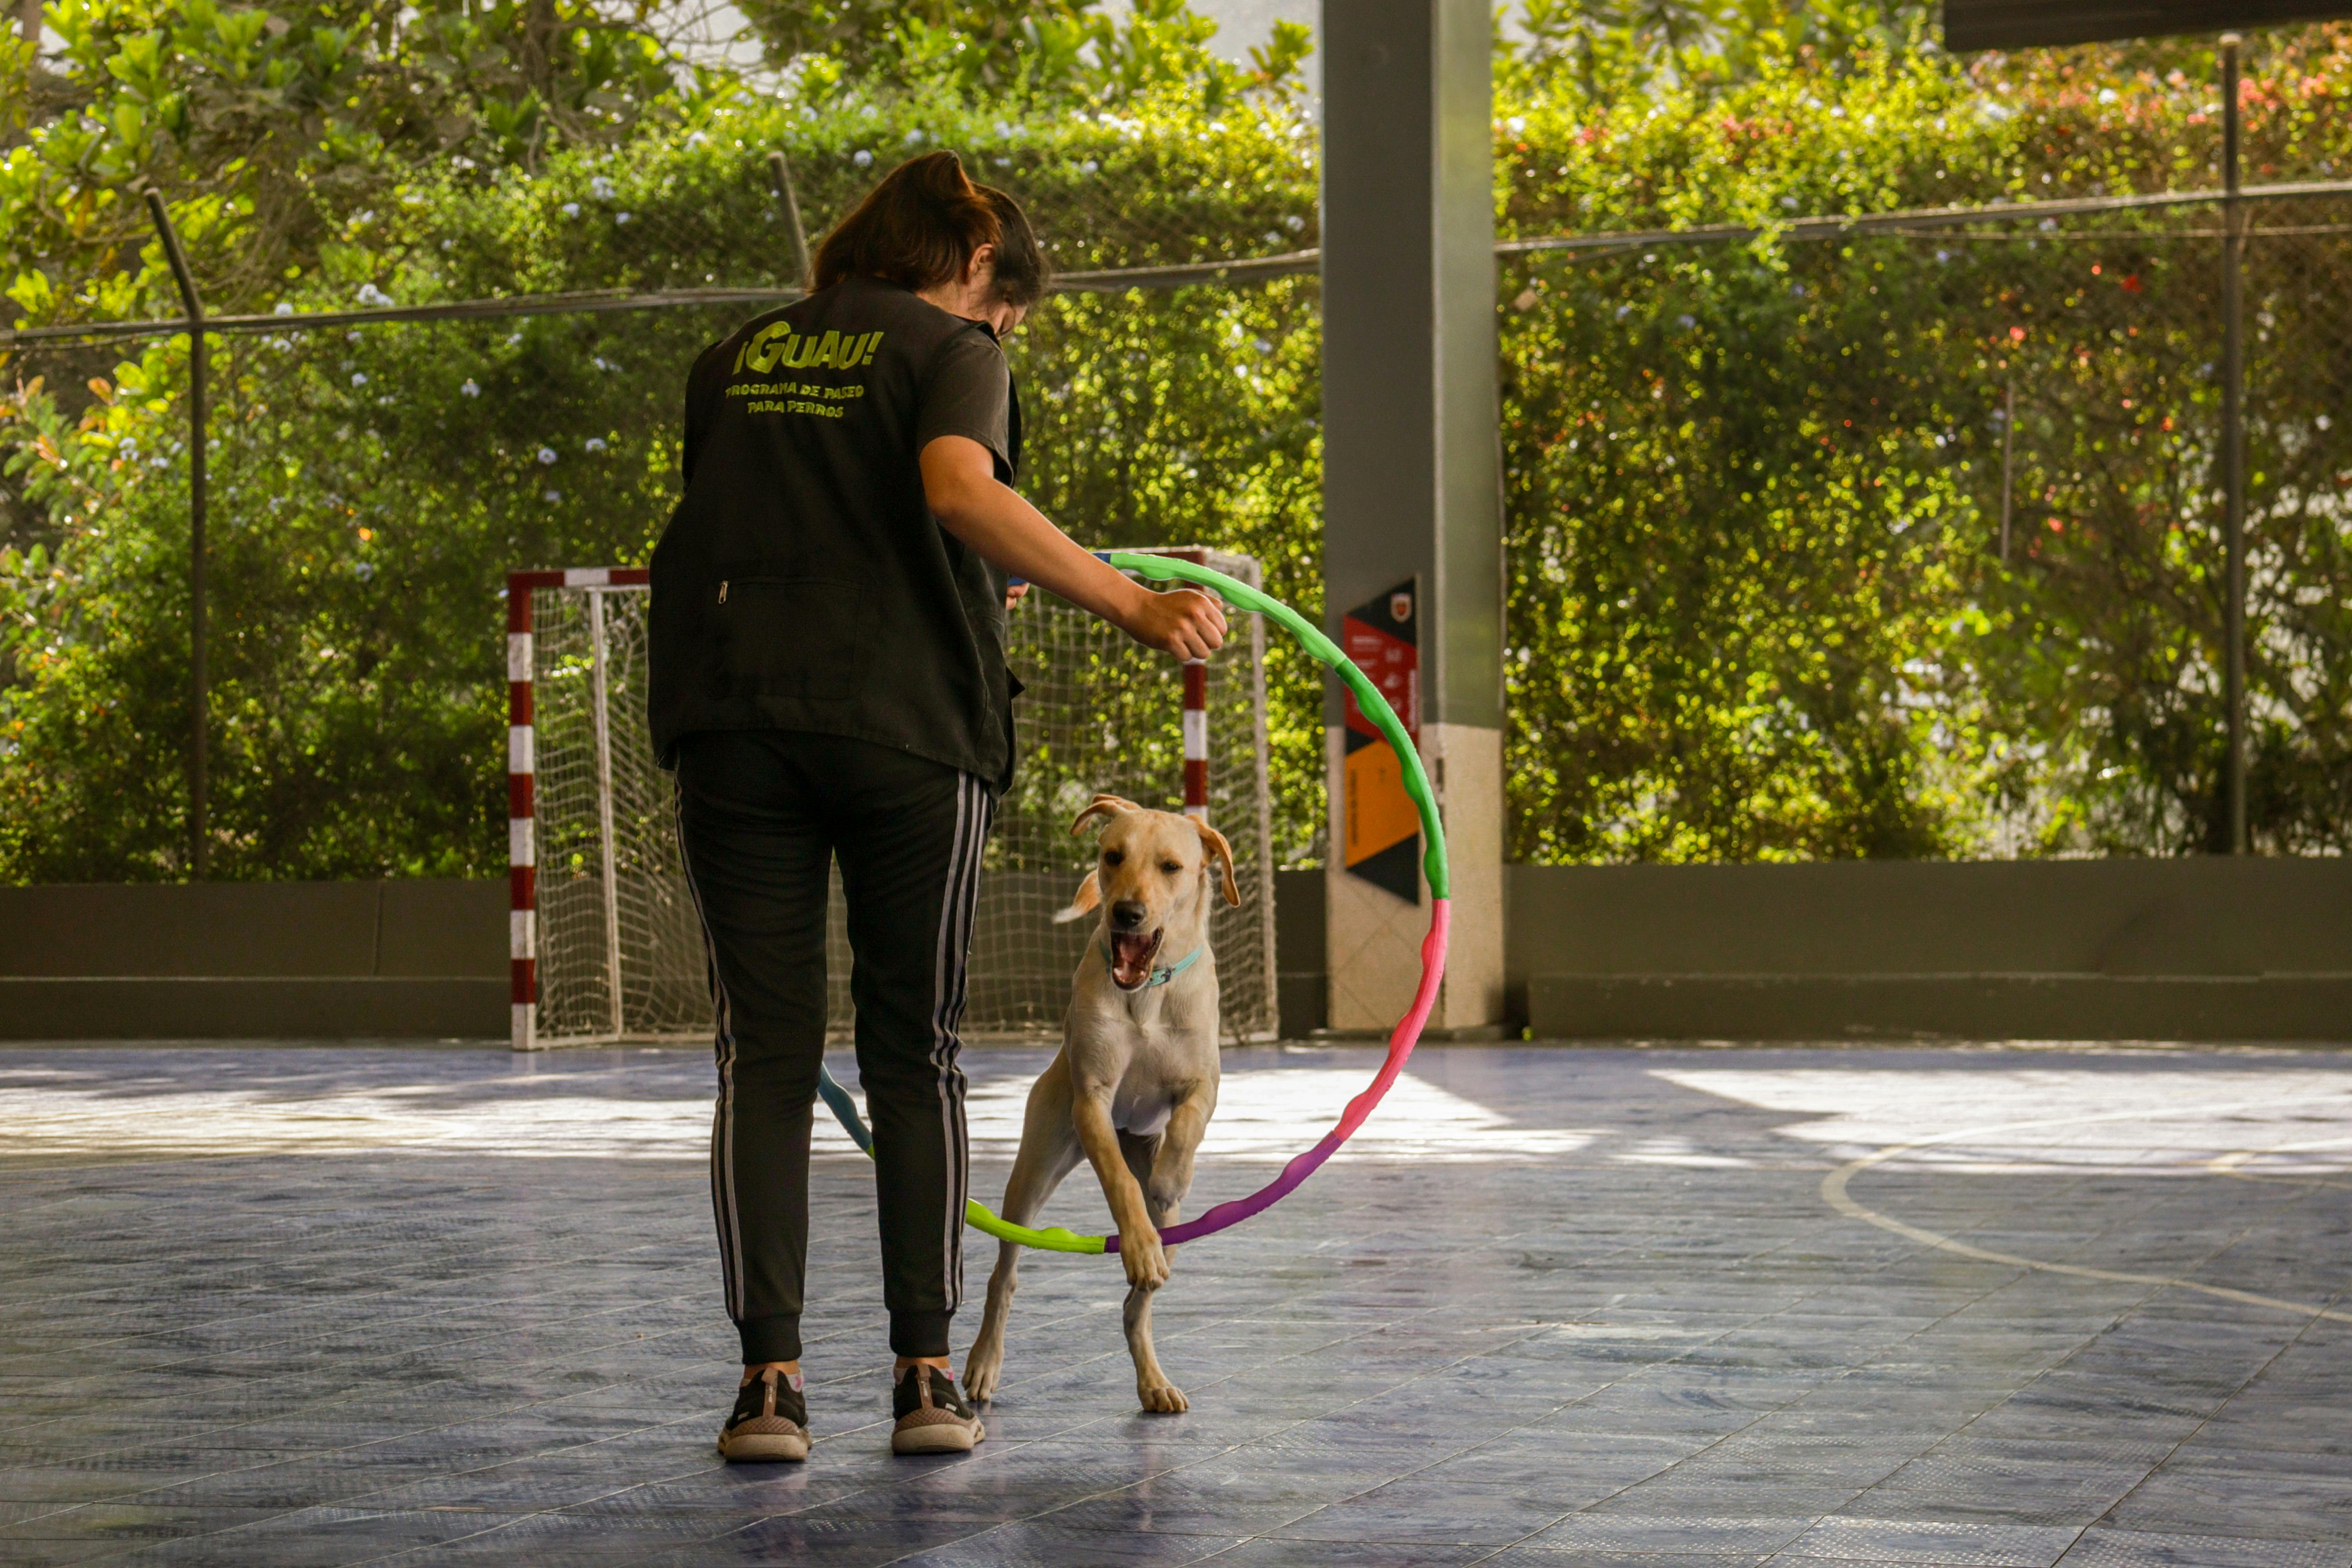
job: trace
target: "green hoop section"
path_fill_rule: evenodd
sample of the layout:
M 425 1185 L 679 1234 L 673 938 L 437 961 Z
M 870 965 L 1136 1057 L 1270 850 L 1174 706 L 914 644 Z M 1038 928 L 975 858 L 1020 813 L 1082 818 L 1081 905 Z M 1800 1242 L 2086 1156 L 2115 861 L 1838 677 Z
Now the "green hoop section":
M 1172 557 L 1113 552 L 1107 558 L 1112 565 L 1156 580 L 1179 579 L 1213 589 L 1229 604 L 1264 615 L 1288 632 L 1314 659 L 1332 668 L 1394 751 L 1403 770 L 1405 786 L 1418 809 L 1425 840 L 1424 870 L 1433 899 L 1451 899 L 1445 844 L 1433 795 L 1412 739 L 1376 685 L 1323 632 L 1287 605 L 1250 586 L 1204 566 Z
M 1381 691 L 1328 636 L 1289 606 L 1223 574 L 1175 557 L 1114 552 L 1103 557 L 1113 566 L 1157 581 L 1179 580 L 1213 590 L 1230 605 L 1267 616 L 1290 635 L 1312 658 L 1332 668 L 1356 697 L 1361 710 L 1391 744 L 1401 763 L 1407 790 L 1420 815 L 1426 848 L 1423 866 L 1439 914 L 1432 939 L 1442 967 L 1444 946 L 1443 915 L 1450 889 L 1445 842 L 1433 792 L 1412 740 Z M 1025 1247 L 1066 1253 L 1101 1254 L 1109 1249 L 1107 1237 L 1080 1235 L 1062 1227 L 1034 1228 L 1008 1223 L 975 1199 L 967 1199 L 966 1223 L 988 1235 Z M 871 1135 L 857 1114 L 854 1100 L 821 1067 L 820 1093 L 869 1159 L 872 1153 Z M 1312 1160 L 1278 1187 L 1286 1192 L 1352 1130 L 1351 1121 L 1296 1164 Z M 1365 1099 L 1373 1101 L 1412 1046 L 1408 1038 L 1393 1050 L 1386 1076 Z M 1221 1205 L 1252 1213 L 1274 1200 L 1261 1193 L 1254 1204 Z M 1418 1036 L 1418 1017 L 1399 1029 Z M 1245 1217 L 1245 1212 L 1236 1212 L 1212 1228 Z M 1423 992 L 1433 995 L 1433 976 L 1425 974 Z

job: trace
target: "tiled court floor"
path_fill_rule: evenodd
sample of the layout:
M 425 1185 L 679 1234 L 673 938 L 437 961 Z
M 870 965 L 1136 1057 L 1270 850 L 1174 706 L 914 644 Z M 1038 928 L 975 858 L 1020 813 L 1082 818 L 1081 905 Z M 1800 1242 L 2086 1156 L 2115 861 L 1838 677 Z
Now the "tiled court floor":
M 963 1459 L 891 1458 L 868 1176 L 836 1134 L 819 1161 L 809 1363 L 818 1447 L 804 1467 L 724 1468 L 710 1447 L 734 1381 L 706 1212 L 707 1058 L 677 1049 L 514 1059 L 500 1049 L 53 1047 L 0 1052 L 0 1562 L 1005 1564 L 1971 1564 L 1992 1568 L 2352 1568 L 2352 1053 L 2265 1051 L 1425 1049 L 1358 1147 L 1261 1221 L 1182 1250 L 1159 1311 L 1160 1353 L 1194 1407 L 1176 1418 L 1139 1415 L 1118 1325 L 1118 1272 L 1106 1258 L 1031 1257 L 989 1441 Z M 1374 1060 L 1363 1050 L 1260 1050 L 1234 1055 L 1195 1202 L 1253 1187 L 1329 1120 Z M 1036 1052 L 972 1050 L 980 1192 L 997 1195 Z M 1102 1201 L 1081 1174 L 1050 1217 L 1096 1229 Z M 971 1248 L 975 1304 L 993 1248 Z

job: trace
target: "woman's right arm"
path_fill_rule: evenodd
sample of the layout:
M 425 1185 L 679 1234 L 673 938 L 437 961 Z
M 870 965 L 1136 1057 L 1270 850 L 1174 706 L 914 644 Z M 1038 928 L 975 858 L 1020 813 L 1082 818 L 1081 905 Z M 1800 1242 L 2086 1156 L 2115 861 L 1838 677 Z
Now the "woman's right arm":
M 919 460 L 927 503 L 944 527 L 1001 570 L 1037 584 L 1118 626 L 1144 645 L 1185 659 L 1204 658 L 1223 644 L 1227 624 L 1221 607 L 1210 595 L 1188 588 L 1162 594 L 1144 587 L 1071 540 L 1013 490 L 995 479 L 995 458 L 983 444 L 961 436 L 940 436 L 922 447 Z

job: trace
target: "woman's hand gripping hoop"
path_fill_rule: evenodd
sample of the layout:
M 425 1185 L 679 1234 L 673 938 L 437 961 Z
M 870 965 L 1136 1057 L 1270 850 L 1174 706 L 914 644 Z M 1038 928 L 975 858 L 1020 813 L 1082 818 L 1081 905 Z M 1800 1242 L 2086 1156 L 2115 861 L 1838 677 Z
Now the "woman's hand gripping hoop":
M 1434 1004 L 1446 957 L 1451 890 L 1443 829 L 1426 776 L 1412 740 L 1381 692 L 1329 637 L 1286 605 L 1223 574 L 1172 557 L 1111 552 L 1110 564 L 1154 580 L 1179 579 L 1210 588 L 1238 609 L 1264 614 L 1289 633 L 1313 658 L 1334 669 L 1397 753 L 1427 842 L 1423 867 L 1432 895 L 1432 921 L 1422 948 L 1422 975 L 1412 1006 L 1391 1034 L 1386 1058 L 1369 1087 L 1349 1102 L 1337 1125 L 1309 1150 L 1293 1158 L 1275 1181 L 1247 1197 L 1213 1205 L 1195 1219 L 1172 1226 L 1160 1233 L 1161 1242 L 1171 1247 L 1211 1235 L 1262 1212 L 1299 1186 L 1361 1126 L 1391 1087 L 1414 1047 Z M 1003 1240 L 1046 1250 L 1097 1254 L 1118 1251 L 1117 1237 L 1081 1236 L 1061 1227 L 1034 1228 L 1009 1224 L 975 1200 L 967 1203 L 966 1223 Z M 822 1068 L 819 1091 L 849 1135 L 870 1155 L 872 1141 L 851 1096 Z

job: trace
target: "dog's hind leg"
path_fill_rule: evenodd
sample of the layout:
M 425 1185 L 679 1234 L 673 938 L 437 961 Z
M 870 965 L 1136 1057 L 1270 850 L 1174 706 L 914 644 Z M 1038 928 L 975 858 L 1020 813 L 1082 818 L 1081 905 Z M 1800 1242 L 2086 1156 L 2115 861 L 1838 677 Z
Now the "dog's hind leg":
M 1015 1225 L 1029 1225 L 1083 1156 L 1071 1121 L 1068 1078 L 1064 1061 L 1058 1056 L 1033 1085 L 1024 1116 L 1024 1134 L 1000 1210 L 1003 1218 Z M 991 1399 L 1001 1379 L 1006 1321 L 1017 1282 L 1019 1245 L 1002 1241 L 998 1259 L 990 1279 L 982 1326 L 967 1357 L 963 1388 L 968 1399 Z

